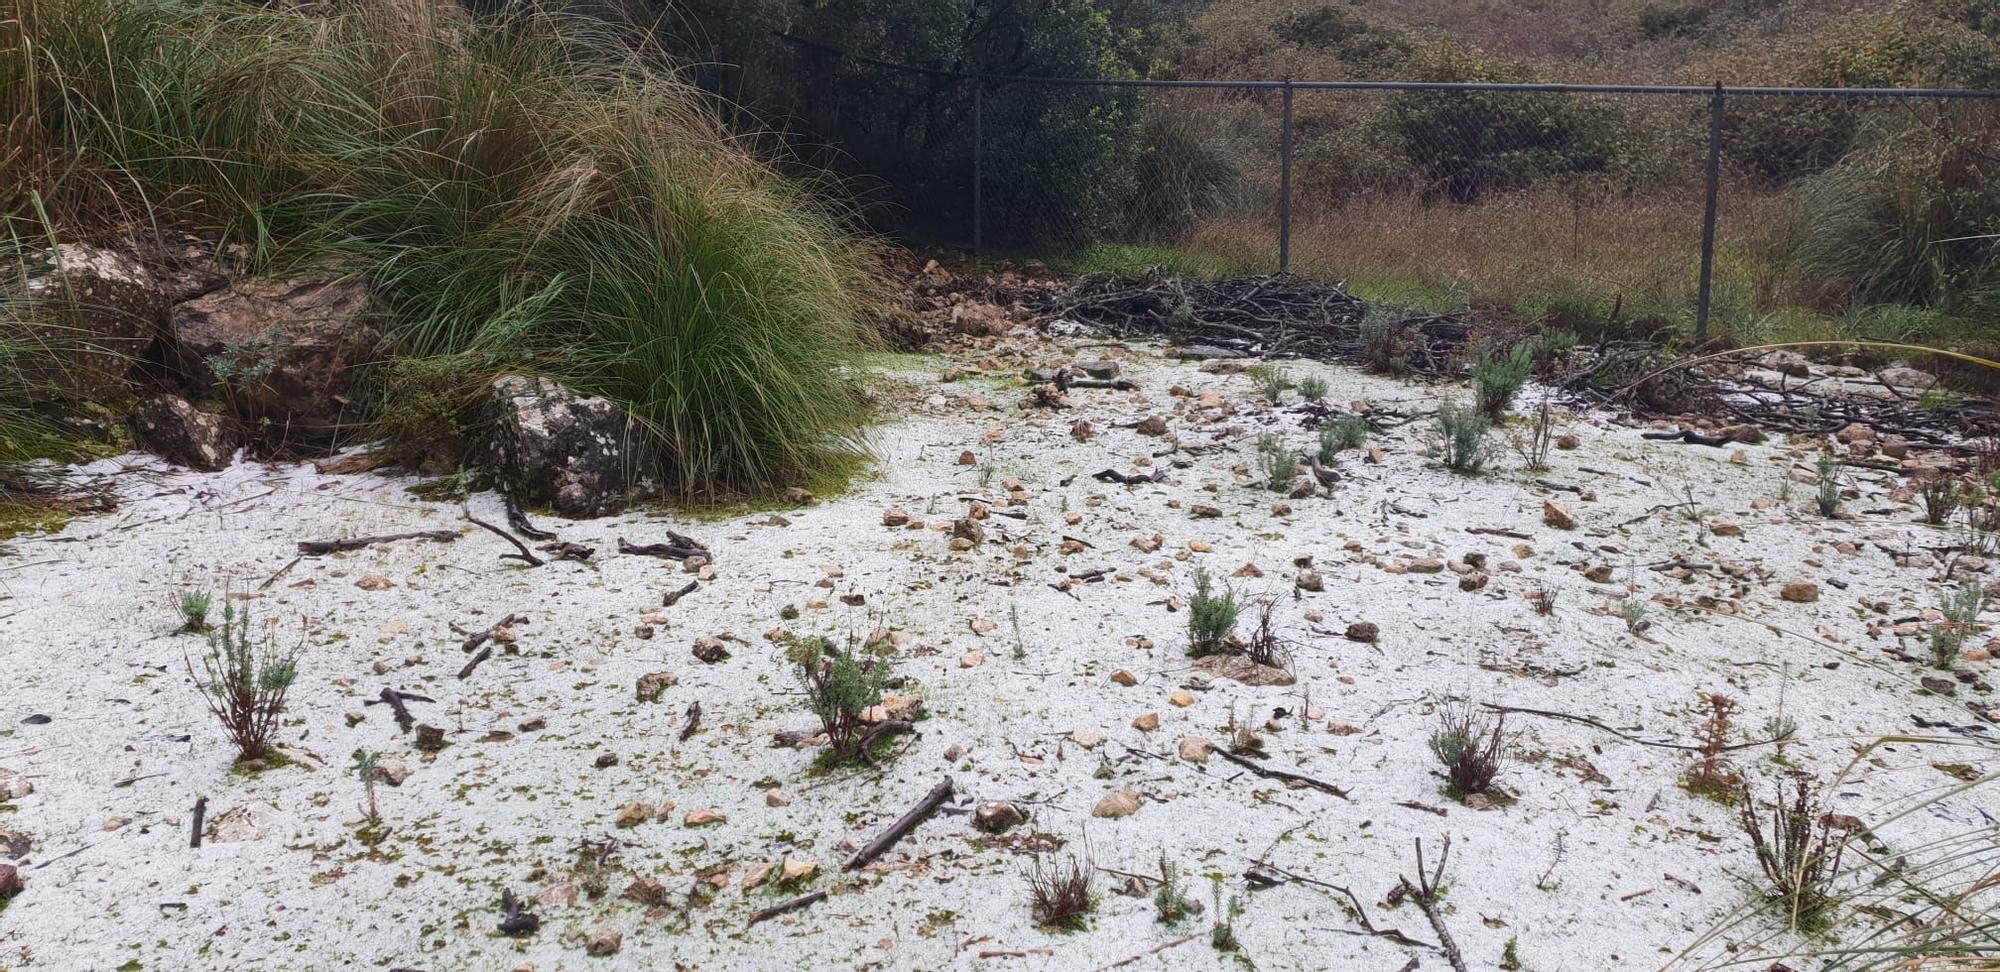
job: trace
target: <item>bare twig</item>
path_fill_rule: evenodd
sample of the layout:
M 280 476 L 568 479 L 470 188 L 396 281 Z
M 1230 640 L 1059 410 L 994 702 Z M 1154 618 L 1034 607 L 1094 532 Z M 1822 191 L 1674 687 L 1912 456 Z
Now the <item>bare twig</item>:
M 854 855 L 845 865 L 845 870 L 856 870 L 875 860 L 891 848 L 939 807 L 953 793 L 954 783 L 950 777 L 946 777 L 932 788 L 916 805 L 899 818 L 883 833 Z

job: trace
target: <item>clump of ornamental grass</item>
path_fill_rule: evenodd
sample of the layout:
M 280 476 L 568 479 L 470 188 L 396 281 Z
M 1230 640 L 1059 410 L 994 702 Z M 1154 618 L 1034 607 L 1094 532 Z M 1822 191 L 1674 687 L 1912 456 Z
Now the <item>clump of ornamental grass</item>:
M 1817 461 L 1816 468 L 1818 476 L 1818 481 L 1815 499 L 1817 510 L 1823 518 L 1834 518 L 1838 514 L 1842 499 L 1842 484 L 1840 474 L 1841 465 L 1838 460 L 1830 455 L 1822 455 Z
M 1962 505 L 1964 497 L 1958 480 L 1943 470 L 1932 469 L 1925 471 L 1914 477 L 1916 489 L 1923 513 L 1924 522 L 1931 525 L 1945 525 Z
M 598 20 L 525 7 L 485 19 L 454 5 L 330 4 L 302 17 L 286 5 L 208 4 L 182 0 L 38 0 L 31 44 L 0 83 L 0 117 L 32 116 L 0 213 L 19 215 L 32 197 L 56 234 L 73 237 L 121 224 L 137 213 L 246 245 L 259 269 L 281 274 L 329 267 L 362 275 L 393 302 L 381 325 L 401 358 L 462 360 L 540 373 L 623 406 L 657 458 L 653 472 L 684 496 L 750 491 L 841 476 L 859 464 L 859 434 L 871 415 L 861 382 L 872 255 L 840 228 L 841 217 L 751 153 L 649 42 Z
M 1193 589 L 1187 601 L 1189 640 L 1188 655 L 1197 658 L 1228 651 L 1228 640 L 1234 631 L 1241 611 L 1241 605 L 1232 589 L 1225 584 L 1219 590 L 1211 574 L 1204 568 L 1197 568 L 1193 576 Z
M 1278 365 L 1270 363 L 1262 363 L 1248 367 L 1246 373 L 1258 389 L 1259 394 L 1270 404 L 1280 404 L 1285 389 L 1291 386 L 1289 374 L 1285 369 Z
M 1289 491 L 1297 477 L 1299 464 L 1297 454 L 1275 433 L 1266 433 L 1259 436 L 1256 445 L 1257 466 L 1265 489 L 1275 493 L 1284 493 Z
M 1378 305 L 1372 305 L 1367 308 L 1358 324 L 1358 340 L 1366 357 L 1368 370 L 1384 374 L 1400 374 L 1408 370 L 1411 340 L 1403 328 L 1401 316 L 1393 309 Z
M 1482 342 L 1472 350 L 1472 362 L 1469 369 L 1476 388 L 1476 408 L 1480 414 L 1490 419 L 1497 419 L 1503 416 L 1522 386 L 1533 373 L 1535 362 L 1533 349 L 1524 344 L 1501 352 Z
M 1370 430 L 1366 420 L 1361 416 L 1350 413 L 1344 413 L 1333 417 L 1318 430 L 1318 458 L 1321 463 L 1330 463 L 1336 458 L 1339 452 L 1360 447 L 1365 443 Z
M 238 763 L 265 760 L 273 754 L 272 742 L 287 695 L 296 678 L 300 649 L 283 649 L 269 632 L 261 636 L 254 631 L 249 611 L 225 600 L 221 625 L 207 633 L 207 650 L 198 660 L 186 658 L 187 666 L 209 709 L 238 748 Z
M 1748 783 L 1742 784 L 1737 794 L 1740 827 L 1750 840 L 1765 882 L 1765 895 L 1784 916 L 1789 928 L 1813 934 L 1829 928 L 1835 913 L 1834 879 L 1839 875 L 1845 840 L 1834 836 L 1831 818 L 1813 797 L 1808 781 L 1803 776 L 1796 778 L 1793 798 L 1787 802 L 1782 783 L 1776 785 L 1775 799 L 1768 815 L 1763 814 Z
M 1492 427 L 1490 419 L 1478 410 L 1469 408 L 1454 400 L 1446 399 L 1439 404 L 1430 437 L 1431 451 L 1445 468 L 1462 474 L 1473 475 L 1483 470 L 1490 453 L 1487 437 Z
M 1528 428 L 1521 430 L 1510 430 L 1508 437 L 1509 444 L 1522 461 L 1524 467 L 1532 471 L 1542 471 L 1548 469 L 1548 460 L 1554 439 L 1552 407 L 1548 399 L 1544 398 L 1538 403 Z
M 185 590 L 177 593 L 175 605 L 181 622 L 178 632 L 197 634 L 208 632 L 209 627 L 209 617 L 212 607 L 212 596 L 208 591 L 194 590 Z
M 1429 743 L 1432 753 L 1445 768 L 1448 781 L 1447 791 L 1450 796 L 1462 800 L 1471 795 L 1488 793 L 1502 766 L 1505 740 L 1504 716 L 1488 721 L 1469 705 L 1453 704 L 1440 709 L 1437 727 L 1430 734 Z
M 805 695 L 805 705 L 818 720 L 828 743 L 828 761 L 833 765 L 867 758 L 867 748 L 881 727 L 872 727 L 862 718 L 866 709 L 879 703 L 890 674 L 887 659 L 867 657 L 851 648 L 842 648 L 825 636 L 792 638 L 787 644 L 787 654 Z
M 1942 619 L 1931 627 L 1929 633 L 1929 648 L 1933 667 L 1944 670 L 1951 670 L 1957 666 L 1963 646 L 1976 629 L 1978 617 L 1986 608 L 1987 596 L 1978 581 L 1968 579 L 1943 594 L 1940 607 Z

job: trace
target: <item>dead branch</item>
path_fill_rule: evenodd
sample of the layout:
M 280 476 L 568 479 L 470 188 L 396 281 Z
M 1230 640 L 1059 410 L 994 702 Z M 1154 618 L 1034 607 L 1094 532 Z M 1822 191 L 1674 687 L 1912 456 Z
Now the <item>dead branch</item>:
M 375 544 L 414 539 L 420 539 L 443 543 L 453 542 L 461 536 L 458 532 L 447 530 L 434 530 L 316 541 L 298 541 L 297 551 L 303 555 L 321 555 L 362 549 Z
M 477 654 L 464 665 L 458 673 L 457 677 L 461 680 L 468 678 L 478 666 L 490 657 L 492 652 L 491 645 L 484 645 Z
M 706 547 L 694 544 L 688 538 L 682 537 L 669 531 L 670 537 L 680 537 L 676 541 L 668 543 L 632 544 L 621 537 L 616 538 L 617 550 L 620 554 L 658 557 L 684 561 L 691 557 L 711 557 Z
M 496 623 L 481 631 L 468 636 L 462 644 L 462 650 L 469 652 L 491 640 L 503 629 L 510 628 L 517 624 L 526 624 L 530 620 L 527 616 L 509 613 Z
M 492 533 L 506 540 L 517 549 L 518 554 L 503 554 L 502 559 L 519 559 L 531 567 L 543 565 L 544 561 L 534 555 L 525 544 L 511 534 L 492 524 L 474 517 L 467 506 L 462 506 L 462 515 L 467 521 Z
M 1258 776 L 1297 784 L 1320 790 L 1343 799 L 1350 799 L 1348 791 L 1332 784 L 1294 772 L 1263 767 L 1249 760 L 1218 748 L 1214 751 L 1215 755 L 1244 768 Z
M 530 521 L 517 498 L 510 493 L 503 493 L 507 521 L 510 527 L 519 533 L 531 539 L 542 540 L 555 540 L 556 533 L 538 528 Z
M 819 890 L 789 900 L 754 913 L 749 920 L 748 925 L 753 926 L 771 918 L 808 907 L 826 898 L 829 893 L 825 890 Z
M 1456 972 L 1470 972 L 1437 907 L 1437 895 L 1448 860 L 1452 839 L 1447 835 L 1434 872 L 1426 874 L 1425 861 L 1421 838 L 1415 840 L 1417 883 L 1413 886 L 1407 876 L 1401 878 L 1399 889 L 1416 902 L 1425 915 L 1439 939 L 1439 948 Z
M 681 588 L 666 594 L 662 601 L 662 607 L 672 607 L 685 596 L 694 592 L 698 589 L 698 581 L 690 581 Z
M 854 855 L 843 867 L 847 870 L 856 870 L 877 859 L 913 830 L 949 798 L 954 788 L 954 782 L 950 777 L 946 777 L 937 784 L 912 808 L 900 817 L 883 833 Z

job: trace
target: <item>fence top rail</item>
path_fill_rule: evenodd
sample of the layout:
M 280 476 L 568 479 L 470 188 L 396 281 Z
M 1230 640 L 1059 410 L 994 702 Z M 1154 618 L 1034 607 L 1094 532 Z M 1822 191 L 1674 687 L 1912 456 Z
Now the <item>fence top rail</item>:
M 1559 83 L 1249 80 L 1182 80 L 1040 77 L 959 72 L 912 66 L 854 54 L 780 32 L 779 38 L 806 47 L 885 69 L 988 84 L 1016 84 L 1091 87 L 1260 90 L 1366 90 L 1608 94 L 1693 96 L 1808 97 L 1866 100 L 1896 100 L 2000 99 L 2000 89 L 1800 87 L 1778 86 L 1586 84 Z

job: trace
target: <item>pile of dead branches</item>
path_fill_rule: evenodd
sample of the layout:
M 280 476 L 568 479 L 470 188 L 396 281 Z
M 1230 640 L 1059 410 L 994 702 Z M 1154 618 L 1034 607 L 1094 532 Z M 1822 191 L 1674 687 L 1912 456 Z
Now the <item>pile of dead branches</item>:
M 1366 363 L 1367 351 L 1361 340 L 1361 322 L 1370 305 L 1332 283 L 1300 276 L 1282 275 L 1212 281 L 1153 276 L 1093 276 L 1080 277 L 1070 288 L 1024 295 L 1024 303 L 1046 322 L 1071 321 L 1114 336 L 1164 338 L 1189 348 L 1209 349 L 1227 355 L 1310 358 L 1315 360 Z M 1452 374 L 1454 357 L 1467 341 L 1471 322 L 1456 316 L 1418 316 L 1399 321 L 1410 371 L 1433 376 Z

